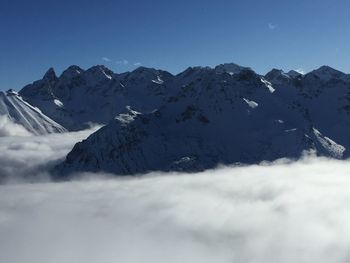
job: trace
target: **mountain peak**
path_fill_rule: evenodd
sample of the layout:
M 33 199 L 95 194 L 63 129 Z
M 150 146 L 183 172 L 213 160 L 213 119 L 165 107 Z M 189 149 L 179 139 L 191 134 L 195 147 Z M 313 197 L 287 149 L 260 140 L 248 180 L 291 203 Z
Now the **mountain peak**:
M 290 79 L 296 77 L 292 74 L 286 73 L 282 70 L 280 69 L 272 69 L 272 70 L 268 72 L 265 76 L 266 79 L 270 81 L 276 82 L 280 82 L 289 81 Z
M 316 76 L 322 80 L 327 81 L 333 78 L 339 78 L 345 76 L 346 76 L 346 74 L 329 66 L 325 65 L 309 73 L 315 76 Z
M 103 65 L 96 65 L 91 67 L 87 70 L 85 71 L 90 72 L 100 72 L 104 70 L 104 71 L 108 71 L 111 72 L 111 70 L 105 66 Z
M 223 63 L 225 64 L 221 64 L 215 67 L 215 71 L 218 73 L 227 73 L 231 75 L 237 74 L 241 72 L 243 70 L 249 69 L 251 68 L 241 66 L 237 64 L 233 63 Z
M 303 74 L 295 70 L 290 70 L 287 74 L 291 77 L 293 78 L 302 76 Z
M 138 67 L 130 73 L 133 74 L 138 74 L 142 75 L 147 74 L 158 74 L 156 73 L 160 71 L 158 70 L 153 68 L 143 67 L 145 66 L 142 66 Z
M 49 81 L 57 79 L 57 76 L 54 69 L 51 66 L 45 74 L 43 78 L 45 80 L 49 80 Z
M 18 94 L 19 93 L 13 90 L 14 89 L 10 89 L 6 91 L 6 95 L 11 96 L 17 96 Z
M 346 74 L 342 72 L 329 66 L 325 65 L 311 72 L 316 73 L 321 73 L 325 74 L 323 73 L 334 74 Z
M 101 78 L 106 79 L 104 78 L 111 80 L 115 74 L 114 73 L 114 72 L 110 70 L 110 69 L 103 65 L 98 65 L 94 66 L 85 71 L 86 74 L 91 75 L 92 78 L 95 78 L 97 75 L 98 77 L 98 78 L 94 80 L 100 80 Z
M 339 72 L 341 72 L 327 65 L 324 65 L 315 70 L 318 71 L 325 71 L 330 72 L 334 71 Z
M 272 70 L 268 72 L 265 76 L 266 78 L 271 77 L 275 77 L 279 75 L 285 74 L 283 70 L 274 68 Z
M 149 68 L 144 66 L 140 66 L 138 67 L 134 70 L 132 71 L 137 72 L 142 71 L 140 72 L 145 71 L 155 71 L 157 70 L 153 68 Z
M 68 78 L 72 78 L 79 75 L 83 72 L 85 71 L 78 66 L 74 65 L 71 65 L 73 66 L 69 66 L 65 71 L 64 70 L 60 77 Z
M 212 70 L 212 68 L 208 67 L 196 66 L 194 67 L 189 67 L 182 72 L 177 75 L 178 76 L 189 76 L 195 73 L 197 74 L 202 72 L 206 72 Z

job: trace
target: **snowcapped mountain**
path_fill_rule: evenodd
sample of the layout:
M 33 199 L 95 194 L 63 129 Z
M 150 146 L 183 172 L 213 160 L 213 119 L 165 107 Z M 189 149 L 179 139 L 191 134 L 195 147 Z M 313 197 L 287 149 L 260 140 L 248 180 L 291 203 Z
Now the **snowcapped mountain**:
M 215 68 L 203 67 L 190 68 L 175 76 L 157 73 L 162 76 L 153 79 L 152 83 L 160 85 L 161 99 L 156 100 L 159 105 L 154 111 L 142 111 L 136 100 L 112 121 L 82 142 L 76 144 L 63 163 L 56 168 L 56 174 L 60 175 L 80 171 L 105 171 L 121 175 L 141 173 L 157 170 L 170 171 L 174 170 L 195 171 L 211 168 L 219 164 L 253 163 L 287 157 L 298 158 L 305 151 L 312 151 L 318 154 L 338 158 L 349 157 L 348 149 L 350 145 L 348 137 L 350 130 L 349 114 L 350 110 L 350 82 L 346 74 L 324 67 L 305 75 L 299 74 L 293 71 L 286 73 L 280 70 L 273 70 L 264 76 L 259 75 L 250 69 L 234 65 L 222 65 Z M 140 88 L 149 90 L 149 77 L 145 77 Z M 148 75 L 150 69 L 143 69 Z M 119 82 L 125 86 L 129 82 Z
M 20 95 L 31 104 L 41 109 L 42 112 L 63 126 L 70 130 L 78 130 L 88 127 L 90 123 L 96 123 L 105 124 L 124 111 L 126 106 L 131 105 L 136 109 L 143 112 L 151 111 L 158 108 L 169 91 L 167 89 L 167 85 L 173 77 L 169 72 L 141 67 L 132 72 L 117 75 L 104 66 L 95 66 L 87 70 L 83 70 L 77 66 L 71 66 L 61 74 L 58 78 L 53 69 L 49 69 L 42 79 L 24 87 L 20 92 Z
M 269 73 L 265 76 L 267 80 L 271 81 L 276 89 L 279 90 L 278 94 L 278 100 L 284 103 L 292 112 L 297 111 L 314 127 L 318 129 L 338 143 L 348 148 L 350 147 L 350 141 L 348 135 L 350 131 L 350 76 L 326 66 L 320 68 L 305 75 L 301 75 L 291 79 L 285 78 L 281 75 L 277 78 L 271 78 Z
M 33 134 L 38 135 L 50 133 L 59 133 L 64 132 L 67 130 L 60 125 L 43 114 L 39 109 L 32 106 L 28 103 L 23 100 L 15 91 L 10 90 L 6 92 L 0 92 L 0 116 L 4 116 L 11 121 L 24 127 L 28 131 Z

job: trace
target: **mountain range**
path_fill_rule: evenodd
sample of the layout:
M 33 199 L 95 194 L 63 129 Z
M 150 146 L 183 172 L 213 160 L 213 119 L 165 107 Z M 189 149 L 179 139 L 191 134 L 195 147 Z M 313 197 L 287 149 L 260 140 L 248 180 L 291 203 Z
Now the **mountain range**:
M 223 64 L 213 68 L 207 67 L 191 67 L 179 74 L 173 75 L 165 71 L 141 67 L 131 72 L 116 74 L 104 66 L 95 66 L 87 70 L 72 65 L 58 77 L 53 69 L 49 69 L 42 79 L 24 87 L 15 97 L 42 113 L 48 119 L 68 130 L 78 130 L 83 129 L 94 123 L 106 125 L 83 141 L 76 144 L 65 160 L 54 169 L 55 175 L 61 178 L 80 171 L 103 171 L 119 175 L 139 174 L 151 171 L 197 171 L 215 167 L 221 164 L 256 163 L 284 158 L 298 158 L 305 152 L 312 152 L 316 154 L 340 159 L 349 157 L 350 109 L 350 76 L 326 65 L 305 75 L 295 71 L 285 72 L 275 69 L 263 76 L 256 73 L 251 69 L 234 64 Z

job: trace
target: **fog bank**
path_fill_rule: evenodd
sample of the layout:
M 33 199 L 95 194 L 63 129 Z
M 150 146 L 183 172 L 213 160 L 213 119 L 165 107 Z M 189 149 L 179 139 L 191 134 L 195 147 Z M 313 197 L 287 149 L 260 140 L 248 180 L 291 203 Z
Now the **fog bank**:
M 13 137 L 0 137 L 0 181 L 14 184 L 0 185 L 0 262 L 13 263 L 74 263 L 78 262 L 91 263 L 101 262 L 150 263 L 164 262 L 175 263 L 213 262 L 218 263 L 234 262 L 239 263 L 293 263 L 297 262 L 344 263 L 349 261 L 350 225 L 350 175 L 350 162 L 317 158 L 310 156 L 296 162 L 285 160 L 243 167 L 223 167 L 196 174 L 154 173 L 141 177 L 109 178 L 104 174 L 84 174 L 84 181 L 75 181 L 63 183 L 49 183 L 47 170 L 64 157 L 76 142 L 85 138 L 97 128 L 85 131 L 43 136 L 23 136 L 19 130 Z M 31 180 L 42 183 L 25 184 Z
M 350 225 L 350 191 L 349 162 L 323 159 L 306 159 L 297 163 L 231 168 L 223 168 L 192 175 L 170 175 L 154 174 L 139 178 L 107 179 L 95 179 L 63 183 L 49 183 L 0 186 L 0 262 L 13 263 L 24 262 L 28 263 L 119 262 L 151 263 L 158 262 L 217 262 L 259 262 L 263 263 L 326 262 L 344 263 L 349 261 Z
M 0 118 L 0 183 L 21 181 L 26 180 L 33 181 L 44 180 L 48 180 L 47 170 L 59 161 L 63 160 L 66 155 L 73 147 L 75 143 L 84 139 L 99 128 L 98 126 L 83 131 L 58 134 L 53 134 L 38 136 L 31 136 L 22 126 L 9 122 L 5 122 L 6 120 Z M 6 124 L 1 131 L 1 123 Z M 1 137 L 2 132 L 6 135 L 5 137 Z M 12 132 L 5 134 L 7 130 Z

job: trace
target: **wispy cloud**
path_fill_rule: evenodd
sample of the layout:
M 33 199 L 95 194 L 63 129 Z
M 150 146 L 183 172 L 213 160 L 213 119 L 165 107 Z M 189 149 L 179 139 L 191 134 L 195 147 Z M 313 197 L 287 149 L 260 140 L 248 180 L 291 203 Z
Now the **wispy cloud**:
M 270 30 L 275 30 L 277 27 L 277 25 L 272 23 L 270 23 L 269 22 L 268 27 Z
M 141 62 L 138 62 L 134 63 L 134 66 L 141 66 L 143 64 Z
M 102 61 L 103 60 L 106 62 L 110 62 L 112 60 L 110 58 L 106 57 L 102 57 Z
M 121 60 L 116 61 L 116 64 L 121 65 L 128 65 L 129 63 L 129 61 L 125 59 Z

